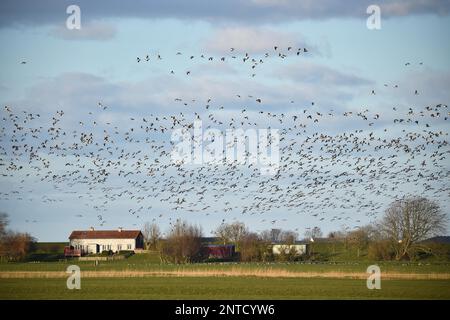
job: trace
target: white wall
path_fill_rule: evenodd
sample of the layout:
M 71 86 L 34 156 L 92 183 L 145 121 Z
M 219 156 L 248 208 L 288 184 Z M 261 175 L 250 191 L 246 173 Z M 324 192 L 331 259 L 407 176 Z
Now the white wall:
M 72 239 L 69 244 L 77 249 L 81 249 L 78 247 L 81 246 L 82 253 L 95 253 L 95 245 L 99 245 L 99 251 L 96 253 L 101 253 L 102 251 L 111 250 L 115 252 L 122 250 L 135 250 L 136 243 L 135 239 Z M 127 246 L 130 245 L 130 247 Z
M 300 255 L 305 254 L 307 250 L 306 245 L 273 245 L 272 250 L 273 254 L 275 254 L 276 255 L 281 253 L 282 252 L 288 253 L 292 248 L 295 248 L 296 254 Z

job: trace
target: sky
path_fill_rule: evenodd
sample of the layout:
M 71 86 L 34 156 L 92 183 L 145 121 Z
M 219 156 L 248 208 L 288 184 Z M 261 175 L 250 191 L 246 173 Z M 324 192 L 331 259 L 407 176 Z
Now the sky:
M 358 110 L 363 106 L 373 113 L 379 112 L 390 115 L 393 104 L 403 109 L 448 103 L 450 99 L 450 16 L 450 1 L 355 1 L 234 0 L 211 4 L 207 0 L 177 1 L 7 1 L 0 1 L 0 103 L 16 110 L 42 114 L 42 123 L 58 110 L 64 110 L 66 118 L 62 122 L 70 132 L 100 102 L 109 107 L 108 111 L 97 115 L 99 123 L 113 122 L 122 129 L 130 126 L 129 117 L 141 118 L 150 114 L 178 113 L 185 109 L 173 100 L 178 97 L 188 100 L 204 101 L 212 97 L 216 105 L 223 105 L 231 113 L 222 115 L 225 119 L 243 107 L 236 104 L 236 94 L 261 96 L 267 113 L 296 112 L 288 102 L 293 99 L 304 106 L 314 100 L 320 110 Z M 223 220 L 223 213 L 205 215 L 180 211 L 174 212 L 162 202 L 155 200 L 150 210 L 138 219 L 128 211 L 137 205 L 133 199 L 121 199 L 100 212 L 90 205 L 94 201 L 98 206 L 101 200 L 84 201 L 90 192 L 96 198 L 98 190 L 88 190 L 86 186 L 69 187 L 63 183 L 56 190 L 53 183 L 24 178 L 23 173 L 10 175 L 6 170 L 4 157 L 0 171 L 0 211 L 8 213 L 11 229 L 30 233 L 40 241 L 66 241 L 71 231 L 94 226 L 99 229 L 140 228 L 145 222 L 154 219 L 165 229 L 169 226 L 169 215 L 203 225 L 206 236 Z M 275 46 L 308 48 L 308 52 L 299 59 L 288 58 L 282 63 L 275 59 L 258 67 L 254 78 L 247 65 L 230 60 L 230 47 L 238 55 L 248 54 L 261 57 Z M 311 215 L 296 215 L 274 208 L 263 216 L 269 221 L 283 217 L 276 226 L 285 229 L 296 227 L 300 234 L 308 227 L 319 225 L 325 233 L 342 227 L 340 223 L 326 219 L 320 222 Z M 81 30 L 68 30 L 66 7 L 77 4 L 81 11 Z M 254 230 L 270 229 L 274 225 L 233 210 L 232 217 L 245 222 Z M 381 29 L 375 30 L 368 29 L 366 8 L 372 4 L 380 5 Z M 339 132 L 353 126 L 347 122 L 331 121 L 326 124 L 326 132 Z M 229 201 L 242 207 L 249 201 L 230 194 Z M 441 206 L 448 213 L 448 191 L 438 199 Z M 256 101 L 247 101 L 245 106 L 256 115 L 258 110 Z M 212 64 L 198 59 L 200 54 L 217 57 Z M 369 223 L 374 216 L 358 218 L 355 212 L 351 219 Z M 436 123 L 436 127 L 448 133 L 449 123 Z M 402 84 L 395 93 L 383 85 Z M 405 184 L 405 193 L 415 193 L 414 187 Z M 143 60 L 150 54 L 150 63 L 137 62 L 137 57 Z M 54 159 L 55 168 L 62 165 L 63 159 Z M 375 216 L 380 216 L 388 203 L 384 203 Z M 217 61 L 220 56 L 227 56 L 226 64 Z M 421 93 L 418 97 L 410 94 L 418 87 Z M 99 225 L 99 213 L 108 221 Z M 124 187 L 112 179 L 111 186 Z M 329 211 L 322 214 L 331 217 L 334 213 Z M 4 138 L 1 142 L 6 149 L 8 144 Z M 155 139 L 169 139 L 164 134 Z M 448 189 L 448 175 L 443 183 Z M 21 196 L 11 196 L 16 190 Z M 369 93 L 376 89 L 376 97 Z M 184 76 L 189 69 L 191 77 Z

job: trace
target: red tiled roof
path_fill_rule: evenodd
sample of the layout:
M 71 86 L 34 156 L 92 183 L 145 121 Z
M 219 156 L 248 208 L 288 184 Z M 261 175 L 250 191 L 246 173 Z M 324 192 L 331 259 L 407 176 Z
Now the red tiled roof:
M 69 239 L 136 239 L 142 231 L 139 230 L 124 230 L 120 231 L 116 230 L 96 230 L 92 231 L 91 230 L 87 231 L 73 231 L 69 237 Z

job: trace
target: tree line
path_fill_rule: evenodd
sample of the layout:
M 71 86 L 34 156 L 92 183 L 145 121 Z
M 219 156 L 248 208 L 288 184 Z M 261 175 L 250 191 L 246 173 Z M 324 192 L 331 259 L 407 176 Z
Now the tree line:
M 217 244 L 234 244 L 238 254 L 237 258 L 241 261 L 291 261 L 302 259 L 319 260 L 324 258 L 316 247 L 319 242 L 327 242 L 333 254 L 338 244 L 344 245 L 344 250 L 356 252 L 357 257 L 364 255 L 371 260 L 415 260 L 424 255 L 438 254 L 434 247 L 423 241 L 433 236 L 442 235 L 446 232 L 447 217 L 442 211 L 437 203 L 422 197 L 411 197 L 397 200 L 391 203 L 380 220 L 370 225 L 363 226 L 351 231 L 342 230 L 329 233 L 327 237 L 323 237 L 320 227 L 308 228 L 304 235 L 304 241 L 309 244 L 309 250 L 306 255 L 300 256 L 290 247 L 300 238 L 296 232 L 288 230 L 274 229 L 263 231 L 259 233 L 253 232 L 242 222 L 224 223 L 218 226 L 213 232 L 217 240 Z M 203 233 L 201 227 L 184 221 L 177 221 L 164 236 L 156 223 L 146 223 L 142 231 L 144 236 L 146 249 L 159 251 L 162 262 L 181 263 L 190 263 L 204 261 L 207 257 L 203 257 L 202 246 Z M 24 259 L 34 249 L 36 240 L 27 233 L 16 232 L 8 229 L 8 216 L 4 213 L 0 213 L 0 260 L 17 261 Z M 274 255 L 271 247 L 272 243 L 279 243 L 285 246 L 280 254 Z
M 324 238 L 320 227 L 309 228 L 304 235 L 304 242 L 309 243 L 309 250 L 306 255 L 299 256 L 290 245 L 296 243 L 300 236 L 294 231 L 277 229 L 266 230 L 259 233 L 253 232 L 242 222 L 224 223 L 218 226 L 213 233 L 217 239 L 217 244 L 233 244 L 236 248 L 239 260 L 248 262 L 257 261 L 293 261 L 301 259 L 319 260 L 324 257 L 315 249 L 318 242 L 326 242 L 333 252 L 338 244 L 342 244 L 345 250 L 355 252 L 358 258 L 364 255 L 371 260 L 414 260 L 419 258 L 423 255 L 438 254 L 433 251 L 433 246 L 423 241 L 433 236 L 445 234 L 446 230 L 447 217 L 441 210 L 437 203 L 422 197 L 409 197 L 392 202 L 380 220 L 370 225 L 363 226 L 351 231 L 342 230 L 331 232 Z M 143 229 L 146 247 L 152 250 L 159 250 L 161 261 L 175 263 L 188 263 L 202 261 L 207 257 L 202 256 L 202 230 L 200 226 L 192 225 L 185 221 L 178 220 L 163 238 L 159 227 L 154 223 L 147 223 Z M 271 248 L 272 243 L 280 243 L 286 246 L 286 250 L 282 250 L 280 254 L 274 255 Z

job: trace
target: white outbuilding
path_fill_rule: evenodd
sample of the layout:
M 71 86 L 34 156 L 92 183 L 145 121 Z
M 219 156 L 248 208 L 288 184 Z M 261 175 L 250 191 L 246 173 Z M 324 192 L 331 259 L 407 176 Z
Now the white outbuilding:
M 292 253 L 296 255 L 303 255 L 307 253 L 307 244 L 274 244 L 272 247 L 272 252 L 274 255 L 278 255 L 282 253 L 286 254 L 291 253 Z

